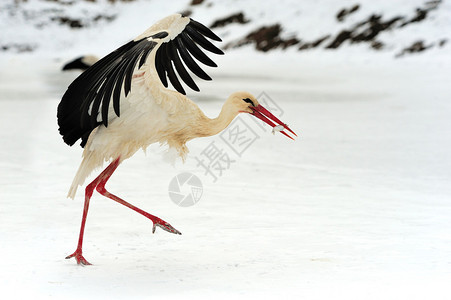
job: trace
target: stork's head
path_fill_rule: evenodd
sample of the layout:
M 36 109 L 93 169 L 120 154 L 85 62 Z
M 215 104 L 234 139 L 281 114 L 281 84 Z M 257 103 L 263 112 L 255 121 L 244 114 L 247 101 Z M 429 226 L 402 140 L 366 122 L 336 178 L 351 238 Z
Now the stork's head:
M 251 94 L 247 92 L 237 92 L 232 94 L 229 98 L 227 102 L 235 111 L 235 113 L 248 113 L 258 118 L 263 121 L 267 124 L 273 127 L 273 131 L 279 131 L 286 136 L 292 139 L 294 139 L 284 131 L 285 129 L 296 136 L 297 136 L 290 128 L 276 117 L 259 103 L 257 99 Z

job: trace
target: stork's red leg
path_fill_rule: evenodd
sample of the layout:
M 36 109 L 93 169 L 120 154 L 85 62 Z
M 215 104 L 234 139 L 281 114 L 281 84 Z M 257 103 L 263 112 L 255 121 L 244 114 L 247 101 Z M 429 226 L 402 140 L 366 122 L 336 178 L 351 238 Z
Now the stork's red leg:
M 79 239 L 76 251 L 72 254 L 65 258 L 68 259 L 74 257 L 77 261 L 78 264 L 87 265 L 92 265 L 82 256 L 82 249 L 84 230 L 88 211 L 90 199 L 96 186 L 100 183 L 102 179 L 106 178 L 110 178 L 112 174 L 117 167 L 119 163 L 119 158 L 113 162 L 96 178 L 88 185 L 86 186 L 85 193 L 85 200 L 83 213 L 80 230 Z
M 171 225 L 165 221 L 138 208 L 127 202 L 115 195 L 111 193 L 106 190 L 105 186 L 108 180 L 109 179 L 119 163 L 118 159 L 117 164 L 111 172 L 111 173 L 105 175 L 96 186 L 96 190 L 102 195 L 111 199 L 137 212 L 151 220 L 153 223 L 153 227 L 152 232 L 154 233 L 157 226 L 169 232 L 180 235 L 182 233 L 177 230 Z
M 78 264 L 87 265 L 92 265 L 82 256 L 82 247 L 84 231 L 90 199 L 95 189 L 101 194 L 137 212 L 150 219 L 153 223 L 153 228 L 152 232 L 155 232 L 156 226 L 157 226 L 169 232 L 176 234 L 182 234 L 168 223 L 163 220 L 140 209 L 132 205 L 120 198 L 112 194 L 106 190 L 105 186 L 107 182 L 120 163 L 120 158 L 118 158 L 110 164 L 103 172 L 86 187 L 85 192 L 85 201 L 80 232 L 78 244 L 76 251 L 72 254 L 66 257 L 66 259 L 74 257 L 76 258 Z

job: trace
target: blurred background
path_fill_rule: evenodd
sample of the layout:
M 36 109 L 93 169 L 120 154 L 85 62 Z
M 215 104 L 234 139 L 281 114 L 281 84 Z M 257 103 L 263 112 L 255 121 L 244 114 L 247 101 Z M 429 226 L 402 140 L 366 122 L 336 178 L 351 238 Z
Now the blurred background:
M 258 298 L 317 299 L 449 299 L 451 274 L 451 159 L 449 153 L 451 146 L 451 3 L 447 0 L 319 0 L 315 1 L 151 0 L 5 0 L 0 3 L 0 255 L 0 280 L 4 294 L 13 298 L 58 299 L 103 298 L 108 290 L 112 299 L 157 297 L 165 299 Z M 74 202 L 64 198 L 82 157 L 80 146 L 67 147 L 59 136 L 55 110 L 68 85 L 83 71 L 79 69 L 62 70 L 67 63 L 87 55 L 100 58 L 142 33 L 154 23 L 172 13 L 182 13 L 210 27 L 224 41 L 215 44 L 226 52 L 224 56 L 210 56 L 219 66 L 205 69 L 214 81 L 196 81 L 202 91 L 187 93 L 211 118 L 217 115 L 224 100 L 234 91 L 246 90 L 273 103 L 274 112 L 300 136 L 295 142 L 261 129 L 244 115 L 243 122 L 253 125 L 258 138 L 246 151 L 236 156 L 218 136 L 189 142 L 190 153 L 185 164 L 165 162 L 165 149 L 154 145 L 123 163 L 108 183 L 112 192 L 173 224 L 184 235 L 173 236 L 161 231 L 152 236 L 149 221 L 94 194 L 87 223 L 84 253 L 93 266 L 82 268 L 64 257 L 73 252 L 78 234 L 83 196 L 80 188 Z M 181 171 L 198 175 L 204 188 L 200 201 L 192 207 L 177 207 L 168 196 L 168 183 Z M 211 142 L 230 154 L 233 162 L 215 181 L 199 167 L 198 159 Z
M 44 54 L 62 59 L 88 51 L 101 55 L 109 52 L 111 48 L 127 41 L 166 15 L 176 12 L 198 19 L 216 31 L 224 40 L 223 49 L 251 48 L 257 51 L 268 52 L 279 50 L 285 50 L 299 54 L 327 49 L 344 49 L 341 51 L 390 53 L 394 57 L 400 57 L 419 52 L 438 52 L 446 47 L 450 22 L 447 17 L 450 7 L 446 1 L 405 0 L 393 1 L 330 1 L 326 0 L 298 2 L 289 0 L 261 3 L 257 1 L 171 1 L 107 0 L 77 1 L 73 0 L 23 1 L 2 1 L 0 12 L 2 31 L 0 48 L 3 54 L 27 53 Z

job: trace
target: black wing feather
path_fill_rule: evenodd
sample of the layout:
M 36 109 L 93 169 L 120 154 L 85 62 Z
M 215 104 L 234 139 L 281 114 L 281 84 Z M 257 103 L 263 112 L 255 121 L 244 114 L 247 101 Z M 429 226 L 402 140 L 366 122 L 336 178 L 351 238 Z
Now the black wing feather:
M 83 73 L 69 86 L 58 107 L 57 115 L 60 134 L 63 136 L 63 140 L 69 145 L 73 145 L 78 139 L 82 139 L 81 146 L 84 147 L 90 134 L 95 128 L 101 124 L 108 126 L 108 110 L 112 92 L 113 94 L 113 106 L 117 115 L 119 115 L 119 104 L 120 94 L 127 68 L 131 64 L 136 65 L 136 63 L 141 56 L 138 50 L 145 52 L 151 51 L 157 44 L 155 41 L 150 41 L 146 38 L 136 41 L 132 41 L 122 46 L 100 60 Z M 129 53 L 133 53 L 139 56 L 131 58 Z M 101 114 L 101 121 L 98 120 L 99 111 Z M 131 80 L 131 76 L 127 80 Z
M 183 33 L 182 32 L 180 39 L 176 39 L 176 41 L 178 45 L 178 49 L 181 56 L 183 60 L 189 69 L 196 75 L 202 79 L 207 80 L 211 80 L 211 76 L 210 78 L 200 67 L 194 60 L 189 53 L 186 48 L 183 41 L 187 38 L 190 39 Z
M 149 55 L 158 44 L 154 39 L 162 39 L 168 37 L 168 32 L 162 31 L 151 36 L 129 42 L 103 58 L 79 76 L 68 88 L 59 105 L 57 114 L 60 133 L 67 144 L 72 145 L 81 138 L 81 147 L 85 146 L 91 132 L 99 125 L 108 126 L 108 114 L 111 100 L 115 114 L 120 117 L 120 98 L 122 91 L 126 97 L 131 92 L 133 75 L 136 67 L 141 68 L 145 63 Z M 222 41 L 219 37 L 202 24 L 191 19 L 183 31 L 171 40 L 164 42 L 156 49 L 155 60 L 155 68 L 162 84 L 168 88 L 168 78 L 172 85 L 179 93 L 186 94 L 177 74 L 186 85 L 196 91 L 200 90 L 186 69 L 186 67 L 197 76 L 205 80 L 212 80 L 200 67 L 193 58 L 210 67 L 216 67 L 216 65 L 198 46 L 210 52 L 217 54 L 224 54 L 221 50 L 212 44 L 207 38 L 217 41 Z
M 183 44 L 190 53 L 198 60 L 204 64 L 213 67 L 217 67 L 217 65 L 204 53 L 196 45 L 193 41 L 188 35 L 184 34 L 180 40 L 183 41 Z
M 216 41 L 222 40 L 209 29 L 197 21 L 191 20 L 186 26 L 183 31 L 172 40 L 159 47 L 157 51 L 155 65 L 161 81 L 166 88 L 168 85 L 167 78 L 179 93 L 186 94 L 178 79 L 173 67 L 174 65 L 178 74 L 182 79 L 184 83 L 188 85 L 192 90 L 198 91 L 199 89 L 190 75 L 186 70 L 182 62 L 198 77 L 205 80 L 211 80 L 211 77 L 203 71 L 193 58 L 192 56 L 207 66 L 213 67 L 217 66 L 197 45 L 208 51 L 217 54 L 224 54 L 221 50 L 208 41 L 206 37 Z
M 158 75 L 162 83 L 165 87 L 168 87 L 167 77 L 166 76 L 166 72 L 163 64 L 164 60 L 162 57 L 164 52 L 166 51 L 161 49 L 161 48 L 165 48 L 167 46 L 164 44 L 162 44 L 156 54 L 155 64 Z
M 154 47 L 147 47 L 144 51 L 139 62 L 138 68 L 141 68 L 142 66 L 145 62 L 146 61 L 149 54 L 153 48 Z
M 104 96 L 105 99 L 111 99 L 112 93 L 113 93 L 113 89 L 116 83 L 116 81 L 114 80 L 110 80 L 105 84 L 105 88 L 106 90 Z M 119 101 L 113 101 L 113 107 L 115 112 L 118 117 L 120 117 L 120 105 Z M 112 78 L 116 78 L 119 71 L 118 69 L 112 71 L 112 75 L 111 76 Z
M 190 21 L 190 25 L 195 29 L 205 36 L 211 39 L 216 41 L 221 42 L 222 40 L 207 27 L 204 25 L 192 19 Z
M 163 65 L 167 71 L 167 75 L 171 83 L 177 91 L 184 95 L 186 94 L 176 75 L 172 65 L 172 62 L 170 58 L 170 53 L 169 47 L 169 43 L 164 45 L 165 54 L 165 58 L 166 57 L 170 59 L 166 59 L 163 61 Z
M 196 91 L 200 91 L 198 87 L 188 73 L 180 59 L 180 58 L 177 53 L 177 49 L 177 46 L 167 47 L 170 52 L 170 58 L 173 62 L 176 69 L 182 80 L 192 89 Z M 173 41 L 169 42 L 173 44 Z
M 188 35 L 197 43 L 206 50 L 207 50 L 216 54 L 224 54 L 222 50 L 221 50 L 215 46 L 210 42 L 202 35 L 192 27 L 188 26 L 187 26 L 185 30 Z

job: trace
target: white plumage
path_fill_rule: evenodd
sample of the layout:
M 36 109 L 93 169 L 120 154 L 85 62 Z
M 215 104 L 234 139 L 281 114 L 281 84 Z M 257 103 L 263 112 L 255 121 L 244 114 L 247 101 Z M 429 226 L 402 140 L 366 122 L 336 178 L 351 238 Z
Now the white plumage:
M 183 160 L 187 153 L 186 142 L 194 138 L 213 135 L 222 131 L 240 112 L 249 113 L 261 119 L 279 130 L 286 129 L 294 134 L 289 128 L 258 103 L 257 98 L 246 92 L 235 92 L 227 99 L 218 117 L 213 119 L 206 117 L 196 104 L 186 97 L 179 78 L 189 87 L 197 91 L 199 90 L 185 67 L 202 79 L 211 79 L 199 66 L 194 59 L 212 67 L 217 65 L 200 50 L 199 46 L 208 51 L 218 54 L 224 53 L 205 38 L 220 41 L 218 37 L 205 26 L 191 19 L 176 13 L 161 20 L 136 38 L 100 60 L 77 78 L 68 88 L 58 108 L 58 119 L 59 129 L 65 142 L 70 145 L 81 139 L 81 146 L 84 147 L 83 159 L 69 190 L 68 197 L 74 198 L 77 190 L 93 170 L 102 166 L 104 162 L 110 162 L 109 166 L 85 188 L 85 205 L 77 250 L 66 258 L 75 257 L 78 263 L 89 264 L 82 255 L 82 247 L 84 228 L 91 195 L 95 189 L 103 195 L 128 207 L 151 219 L 156 226 L 173 233 L 181 233 L 166 222 L 135 207 L 107 191 L 104 186 L 119 164 L 140 149 L 144 149 L 152 143 L 159 143 L 175 149 Z M 168 89 L 168 79 L 177 91 Z M 280 132 L 291 138 L 285 131 Z

